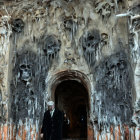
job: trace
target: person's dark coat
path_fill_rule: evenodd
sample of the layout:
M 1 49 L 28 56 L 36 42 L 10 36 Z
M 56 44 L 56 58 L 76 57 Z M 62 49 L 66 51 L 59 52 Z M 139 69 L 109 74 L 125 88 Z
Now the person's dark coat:
M 68 138 L 69 125 L 69 120 L 68 119 L 64 117 L 63 124 L 63 138 Z
M 41 133 L 43 133 L 44 134 L 43 139 L 46 140 L 61 140 L 62 138 L 62 130 L 63 120 L 63 116 L 62 112 L 57 109 L 55 109 L 55 110 L 52 117 L 51 118 L 50 112 L 49 110 L 45 112 L 43 120 L 43 124 L 42 126 Z

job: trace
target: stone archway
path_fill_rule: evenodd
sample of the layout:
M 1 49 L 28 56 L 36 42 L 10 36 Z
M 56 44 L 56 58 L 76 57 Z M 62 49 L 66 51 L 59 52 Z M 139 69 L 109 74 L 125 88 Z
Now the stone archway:
M 60 108 L 60 102 L 59 105 L 58 106 L 58 97 L 60 92 L 58 91 L 64 88 L 63 87 L 65 84 L 65 86 L 70 84 L 72 87 L 72 85 L 76 85 L 77 87 L 74 89 L 78 88 L 77 89 L 81 87 L 83 90 L 82 96 L 77 95 L 73 98 L 73 102 L 78 101 L 78 105 L 77 103 L 75 110 L 81 110 L 81 112 L 86 112 L 86 131 L 86 135 L 88 140 L 93 140 L 93 129 L 91 129 L 90 118 L 90 112 L 91 106 L 90 99 L 91 87 L 90 82 L 87 76 L 83 73 L 79 71 L 73 70 L 68 70 L 66 71 L 62 71 L 57 73 L 49 80 L 48 89 L 48 93 L 49 98 L 50 98 L 55 101 L 58 107 L 62 110 L 65 108 L 61 107 Z M 82 102 L 83 101 L 86 103 L 84 105 Z M 60 99 L 64 99 L 63 97 Z M 82 100 L 85 98 L 86 100 Z M 78 116 L 80 113 L 80 111 L 79 112 Z M 75 93 L 71 94 L 74 95 L 74 94 Z M 64 95 L 62 94 L 61 94 L 62 96 Z M 72 106 L 71 110 L 73 108 Z M 58 94 L 57 96 L 55 95 Z M 77 117 L 76 119 L 78 119 Z M 58 89 L 59 87 L 59 90 Z M 71 117 L 72 119 L 72 116 Z

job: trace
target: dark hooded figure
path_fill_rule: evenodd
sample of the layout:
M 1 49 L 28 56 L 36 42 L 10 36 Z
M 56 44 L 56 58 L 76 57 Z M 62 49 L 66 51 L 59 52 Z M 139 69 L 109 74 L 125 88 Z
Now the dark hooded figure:
M 45 113 L 44 115 L 42 128 L 41 131 L 41 138 L 43 138 L 43 140 L 62 140 L 62 133 L 63 117 L 63 113 L 57 109 L 55 109 L 54 104 L 54 102 L 53 101 L 49 101 L 48 104 L 48 109 Z

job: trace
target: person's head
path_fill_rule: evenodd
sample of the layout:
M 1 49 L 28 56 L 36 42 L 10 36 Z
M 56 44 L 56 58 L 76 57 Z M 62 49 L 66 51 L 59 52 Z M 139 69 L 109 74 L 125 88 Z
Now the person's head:
M 55 107 L 54 102 L 53 101 L 49 101 L 47 104 L 48 106 L 48 110 L 50 110 L 50 111 L 54 109 Z

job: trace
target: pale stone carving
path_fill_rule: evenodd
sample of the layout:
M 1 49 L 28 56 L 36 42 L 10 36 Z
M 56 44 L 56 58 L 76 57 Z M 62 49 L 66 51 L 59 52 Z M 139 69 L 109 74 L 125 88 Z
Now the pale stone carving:
M 112 12 L 114 8 L 114 2 L 111 1 L 113 0 L 106 0 L 104 1 L 98 0 L 96 3 L 95 9 L 97 13 L 99 13 L 102 17 L 103 18 L 109 18 L 110 17 Z
M 60 50 L 61 44 L 60 40 L 56 40 L 58 39 L 52 35 L 48 36 L 47 38 L 45 38 L 44 42 L 45 40 L 45 44 L 43 48 L 43 49 L 46 55 L 51 56 L 52 55 L 56 55 Z

